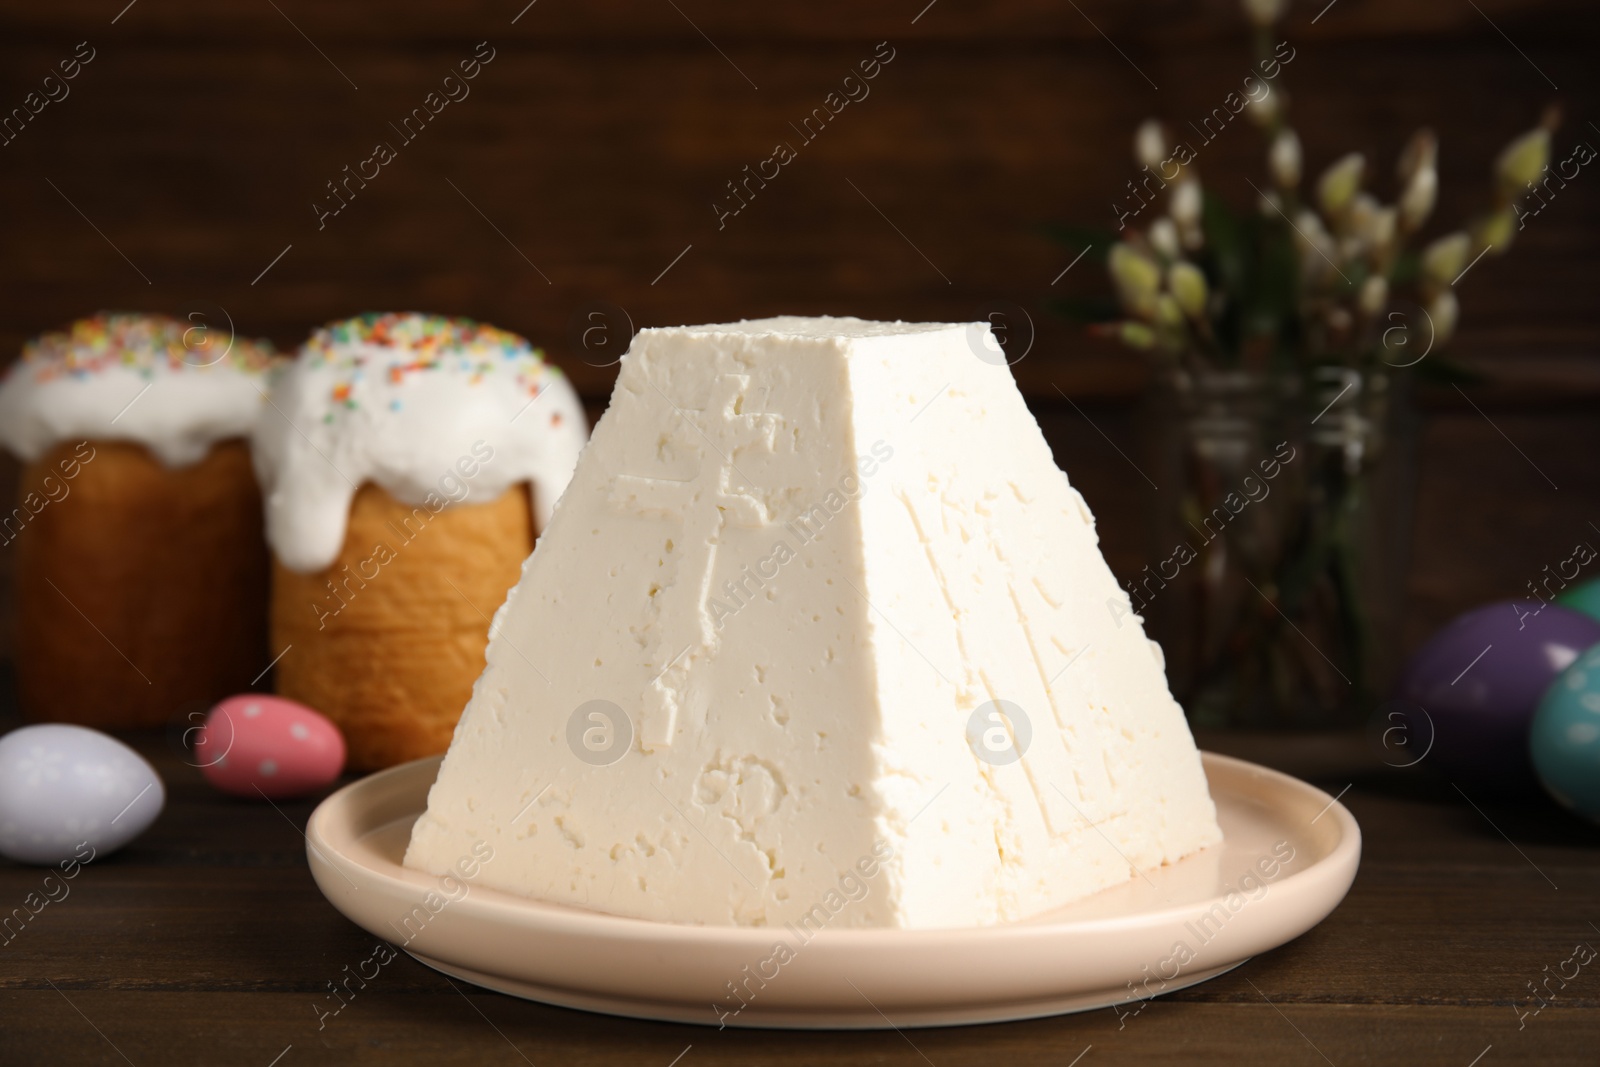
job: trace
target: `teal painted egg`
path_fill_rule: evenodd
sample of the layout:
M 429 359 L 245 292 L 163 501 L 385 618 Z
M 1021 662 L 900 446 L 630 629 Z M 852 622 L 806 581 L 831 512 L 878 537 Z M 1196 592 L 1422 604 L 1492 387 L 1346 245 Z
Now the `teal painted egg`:
M 1600 620 L 1600 578 L 1596 578 L 1566 590 L 1555 598 L 1555 603 Z
M 1533 720 L 1530 738 L 1531 755 L 1538 777 L 1551 796 L 1565 807 L 1589 819 L 1600 822 L 1600 644 L 1589 648 L 1551 683 L 1544 695 Z

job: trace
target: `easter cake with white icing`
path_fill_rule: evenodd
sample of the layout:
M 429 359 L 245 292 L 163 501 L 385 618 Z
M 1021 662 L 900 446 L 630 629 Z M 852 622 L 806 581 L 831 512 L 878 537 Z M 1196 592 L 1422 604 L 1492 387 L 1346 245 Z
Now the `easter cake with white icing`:
M 245 443 L 265 405 L 265 389 L 282 362 L 268 345 L 198 321 L 151 314 L 101 313 L 31 340 L 0 382 L 0 442 L 24 463 L 17 504 L 0 517 L 0 541 L 15 545 L 16 658 L 20 702 L 29 717 L 108 727 L 151 727 L 244 687 L 267 663 L 265 632 L 267 569 L 260 496 Z
M 266 531 L 275 561 L 271 624 L 274 648 L 293 647 L 276 668 L 279 693 L 322 710 L 342 727 L 349 745 L 351 767 L 368 770 L 443 751 L 482 665 L 490 623 L 570 477 L 588 435 L 583 409 L 568 379 L 522 336 L 466 319 L 417 314 L 366 314 L 317 329 L 276 383 L 254 439 L 255 464 L 265 493 Z

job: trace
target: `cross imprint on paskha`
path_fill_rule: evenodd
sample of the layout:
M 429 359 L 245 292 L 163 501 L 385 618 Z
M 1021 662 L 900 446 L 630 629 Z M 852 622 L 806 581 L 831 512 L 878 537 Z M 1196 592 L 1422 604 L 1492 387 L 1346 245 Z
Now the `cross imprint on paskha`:
M 773 522 L 772 511 L 738 467 L 736 456 L 771 456 L 776 449 L 780 413 L 747 409 L 750 376 L 731 374 L 717 377 L 705 408 L 684 408 L 662 394 L 672 407 L 672 445 L 697 456 L 697 470 L 691 478 L 675 479 L 623 474 L 613 480 L 610 501 L 622 511 L 681 519 L 682 528 L 673 545 L 680 558 L 668 584 L 652 596 L 655 621 L 651 661 L 661 670 L 643 693 L 638 737 L 644 750 L 671 744 L 693 660 L 716 647 L 717 632 L 710 606 L 721 538 L 728 525 L 758 529 Z

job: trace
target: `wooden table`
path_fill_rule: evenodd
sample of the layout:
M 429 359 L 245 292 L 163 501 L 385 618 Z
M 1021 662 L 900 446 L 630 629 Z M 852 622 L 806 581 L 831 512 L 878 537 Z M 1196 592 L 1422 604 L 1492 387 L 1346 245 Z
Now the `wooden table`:
M 1129 1018 L 1108 1010 L 1022 1023 L 908 1032 L 828 1033 L 740 1031 L 632 1021 L 528 1003 L 454 982 L 400 954 L 339 1013 L 318 1023 L 330 982 L 374 953 L 375 940 L 335 912 L 311 881 L 301 832 L 316 801 L 271 805 L 223 799 L 160 735 L 134 739 L 168 783 L 169 806 L 150 832 L 120 853 L 93 863 L 0 951 L 0 1064 L 277 1064 L 602 1064 L 655 1065 L 862 1063 L 959 1065 L 1300 1064 L 1594 1065 L 1600 1057 L 1600 966 L 1583 970 L 1535 1015 L 1529 989 L 1563 964 L 1578 943 L 1600 945 L 1600 832 L 1541 803 L 1508 806 L 1468 799 L 1421 767 L 1393 770 L 1359 737 L 1271 737 L 1236 735 L 1202 736 L 1203 746 L 1284 768 L 1344 797 L 1366 834 L 1363 866 L 1348 899 L 1325 923 L 1293 943 L 1195 988 L 1157 999 Z M 0 864 L 0 910 L 9 910 L 40 885 L 44 870 Z

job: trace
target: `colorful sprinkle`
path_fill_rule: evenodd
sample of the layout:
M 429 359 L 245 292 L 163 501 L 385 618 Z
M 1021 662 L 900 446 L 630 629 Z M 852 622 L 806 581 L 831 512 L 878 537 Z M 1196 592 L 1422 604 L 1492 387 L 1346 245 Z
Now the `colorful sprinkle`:
M 440 372 L 460 376 L 475 386 L 492 374 L 513 373 L 515 382 L 535 395 L 557 371 L 543 362 L 542 353 L 521 336 L 467 319 L 411 313 L 371 313 L 331 323 L 315 331 L 304 346 L 301 358 L 313 367 L 330 366 L 344 378 L 332 391 L 333 405 L 352 410 L 360 408 L 366 367 L 370 364 L 378 376 L 390 386 L 403 386 L 412 376 Z M 402 408 L 399 399 L 391 399 L 386 406 L 393 412 Z M 500 360 L 488 358 L 498 353 Z
M 333 323 L 314 332 L 304 349 L 308 357 L 325 360 L 338 357 L 338 350 L 353 345 L 366 345 L 399 349 L 415 357 L 404 369 L 428 369 L 437 364 L 442 356 L 454 357 L 466 364 L 473 357 L 498 348 L 507 359 L 527 355 L 533 351 L 525 338 L 470 319 L 410 313 L 369 313 Z M 480 359 L 480 366 L 493 366 L 489 361 Z
M 74 322 L 66 330 L 44 333 L 25 345 L 21 361 L 40 382 L 63 377 L 84 380 L 112 367 L 125 367 L 149 381 L 159 369 L 171 372 L 203 372 L 219 365 L 248 373 L 265 373 L 281 362 L 268 343 L 229 336 L 226 331 L 163 315 L 105 312 Z

